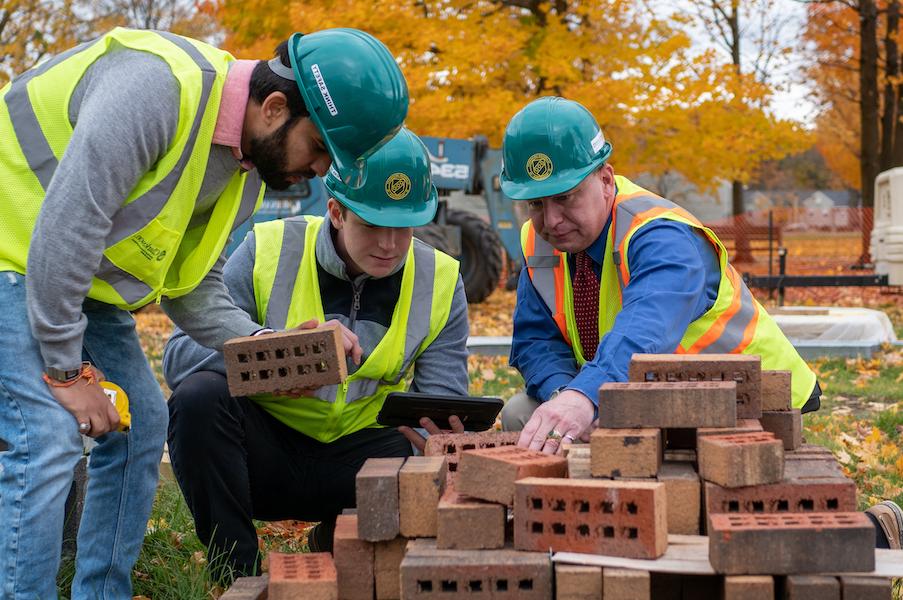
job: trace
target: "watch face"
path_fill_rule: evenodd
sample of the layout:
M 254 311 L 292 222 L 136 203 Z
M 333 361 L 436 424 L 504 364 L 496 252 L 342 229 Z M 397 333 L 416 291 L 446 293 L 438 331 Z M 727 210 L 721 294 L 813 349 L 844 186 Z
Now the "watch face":
M 67 370 L 52 368 L 46 368 L 45 371 L 48 376 L 49 377 L 55 380 L 63 382 L 67 382 L 72 380 L 78 378 L 81 372 L 81 369 Z

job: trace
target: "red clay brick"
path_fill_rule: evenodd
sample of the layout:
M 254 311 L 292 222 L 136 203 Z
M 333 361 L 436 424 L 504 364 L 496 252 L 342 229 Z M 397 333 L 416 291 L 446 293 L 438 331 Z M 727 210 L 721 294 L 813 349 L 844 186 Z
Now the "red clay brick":
M 791 371 L 778 371 L 762 370 L 762 386 L 761 391 L 763 411 L 773 411 L 790 410 L 791 406 Z
M 404 463 L 405 458 L 371 458 L 366 461 L 356 477 L 356 495 L 358 514 L 358 530 L 360 538 L 367 541 L 384 541 L 394 539 L 400 533 L 398 473 Z
M 597 429 L 591 433 L 591 474 L 596 477 L 656 477 L 662 461 L 662 444 L 661 431 L 657 429 Z
M 334 547 L 333 552 L 338 584 L 338 595 L 343 600 L 372 600 L 374 593 L 374 544 L 363 540 L 358 537 L 358 528 L 357 515 L 343 515 L 337 517 L 334 538 Z
M 253 577 L 241 577 L 236 579 L 225 593 L 220 598 L 220 600 L 266 600 L 267 596 L 268 580 L 268 576 L 257 576 Z
M 447 461 L 448 482 L 453 483 L 456 479 L 461 453 L 466 450 L 470 450 L 503 446 L 512 446 L 516 445 L 521 432 L 517 431 L 512 432 L 489 431 L 476 433 L 456 433 L 430 435 L 427 439 L 424 451 L 424 456 L 445 456 Z
M 801 413 L 799 409 L 793 409 L 784 411 L 763 411 L 761 421 L 763 429 L 772 433 L 783 442 L 785 450 L 794 450 L 800 447 L 802 440 L 802 424 Z
M 507 446 L 464 451 L 460 459 L 456 488 L 458 492 L 464 495 L 508 505 L 512 505 L 514 494 L 514 482 L 525 477 L 565 477 L 567 470 L 567 460 L 561 456 L 549 455 L 515 446 Z
M 766 575 L 759 576 L 728 576 L 724 578 L 724 585 L 723 600 L 774 600 L 775 596 L 774 583 L 774 578 Z
M 226 342 L 223 348 L 230 394 L 237 396 L 313 388 L 340 383 L 348 376 L 340 328 L 334 324 L 310 330 L 294 330 L 263 335 L 235 338 Z
M 729 435 L 706 436 L 700 439 L 699 451 L 699 473 L 702 478 L 726 487 L 737 487 L 779 482 L 783 477 L 783 446 L 770 432 Z
M 273 552 L 268 554 L 269 570 L 268 600 L 338 600 L 337 577 L 332 557 L 329 553 L 304 553 L 288 554 Z
M 668 532 L 674 534 L 697 535 L 700 530 L 701 498 L 701 482 L 698 474 L 690 463 L 663 463 L 657 479 L 665 485 L 666 495 Z
M 651 581 L 650 572 L 624 569 L 603 568 L 603 591 L 605 600 L 649 600 L 651 596 Z
M 883 578 L 856 576 L 840 576 L 839 580 L 841 588 L 841 592 L 843 600 L 891 600 L 892 596 L 892 580 Z
M 639 382 L 658 381 L 733 381 L 737 383 L 736 397 L 737 401 L 737 418 L 759 418 L 761 413 L 761 362 L 758 356 L 735 354 L 658 354 L 634 354 L 628 372 L 629 381 Z
M 399 472 L 400 516 L 400 534 L 406 537 L 435 537 L 437 528 L 437 506 L 446 484 L 446 459 L 442 456 L 414 456 L 409 458 Z
M 555 577 L 555 600 L 598 600 L 602 598 L 602 567 L 571 565 L 558 563 L 554 565 Z
M 733 428 L 736 424 L 735 384 L 731 382 L 655 382 L 651 383 L 604 383 L 599 390 L 599 428 L 691 428 L 724 426 Z
M 709 516 L 709 560 L 716 572 L 726 574 L 801 574 L 831 572 L 871 572 L 875 565 L 874 541 L 876 532 L 864 513 L 848 513 L 810 513 L 758 515 L 742 514 L 714 514 Z
M 857 508 L 855 482 L 845 478 L 824 478 L 790 479 L 785 476 L 784 480 L 778 483 L 744 487 L 728 488 L 712 483 L 705 483 L 706 514 L 725 513 L 766 513 L 835 512 L 854 512 Z
M 514 548 L 529 551 L 563 551 L 580 552 L 637 558 L 657 558 L 663 554 L 667 546 L 667 525 L 665 487 L 662 483 L 602 480 L 579 480 L 536 478 L 527 478 L 516 483 L 516 496 L 514 508 Z
M 407 552 L 401 566 L 402 596 L 406 600 L 441 600 L 451 598 L 471 598 L 475 600 L 549 600 L 553 595 L 551 563 L 548 554 L 540 553 L 517 552 L 512 550 L 441 550 L 435 548 L 434 540 L 419 539 L 409 542 Z
M 845 477 L 843 469 L 831 452 L 824 449 L 824 453 L 809 452 L 801 453 L 797 451 L 785 452 L 785 477 L 789 479 L 804 478 L 818 478 Z
M 451 487 L 445 493 L 438 503 L 438 522 L 437 547 L 441 549 L 488 549 L 503 548 L 505 541 L 505 527 L 507 512 L 505 505 L 487 502 L 460 495 Z
M 377 542 L 374 546 L 374 572 L 376 600 L 397 600 L 401 599 L 400 584 L 400 565 L 404 557 L 407 540 L 401 536 L 392 540 Z
M 700 428 L 696 430 L 696 443 L 698 447 L 698 439 L 710 435 L 730 435 L 742 433 L 756 433 L 764 431 L 761 423 L 759 419 L 738 419 L 735 427 L 724 427 Z
M 810 575 L 791 575 L 786 578 L 784 585 L 784 600 L 841 600 L 839 581 L 834 577 Z

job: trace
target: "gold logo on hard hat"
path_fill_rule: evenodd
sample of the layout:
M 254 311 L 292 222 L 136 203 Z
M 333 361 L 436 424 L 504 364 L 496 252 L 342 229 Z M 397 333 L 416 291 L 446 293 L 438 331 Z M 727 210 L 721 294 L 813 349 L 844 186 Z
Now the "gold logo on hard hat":
M 385 183 L 385 190 L 387 195 L 394 200 L 403 200 L 410 192 L 412 185 L 410 178 L 406 174 L 398 172 L 393 174 L 388 177 Z
M 553 164 L 550 158 L 545 153 L 535 153 L 527 159 L 526 169 L 529 176 L 536 181 L 541 181 L 546 179 L 552 174 L 553 168 Z

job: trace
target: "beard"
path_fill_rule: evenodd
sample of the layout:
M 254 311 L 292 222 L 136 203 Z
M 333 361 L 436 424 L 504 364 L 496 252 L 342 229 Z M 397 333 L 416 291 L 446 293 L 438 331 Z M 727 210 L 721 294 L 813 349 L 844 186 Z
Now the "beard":
M 250 151 L 245 157 L 253 163 L 266 186 L 274 190 L 284 190 L 291 186 L 290 174 L 286 172 L 288 159 L 286 147 L 286 142 L 290 129 L 297 123 L 299 119 L 290 119 L 275 131 L 265 137 L 255 137 L 250 142 Z M 316 176 L 315 172 L 309 170 L 300 174 L 308 180 Z

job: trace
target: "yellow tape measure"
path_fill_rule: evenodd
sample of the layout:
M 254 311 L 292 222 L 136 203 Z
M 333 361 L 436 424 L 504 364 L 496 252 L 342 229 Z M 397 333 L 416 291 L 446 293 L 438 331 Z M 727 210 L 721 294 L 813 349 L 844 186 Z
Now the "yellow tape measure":
M 114 383 L 107 381 L 103 381 L 99 384 L 104 390 L 104 392 L 111 401 L 120 417 L 120 423 L 117 430 L 123 432 L 129 430 L 131 422 L 131 416 L 129 410 L 129 403 L 127 394 L 122 388 Z

